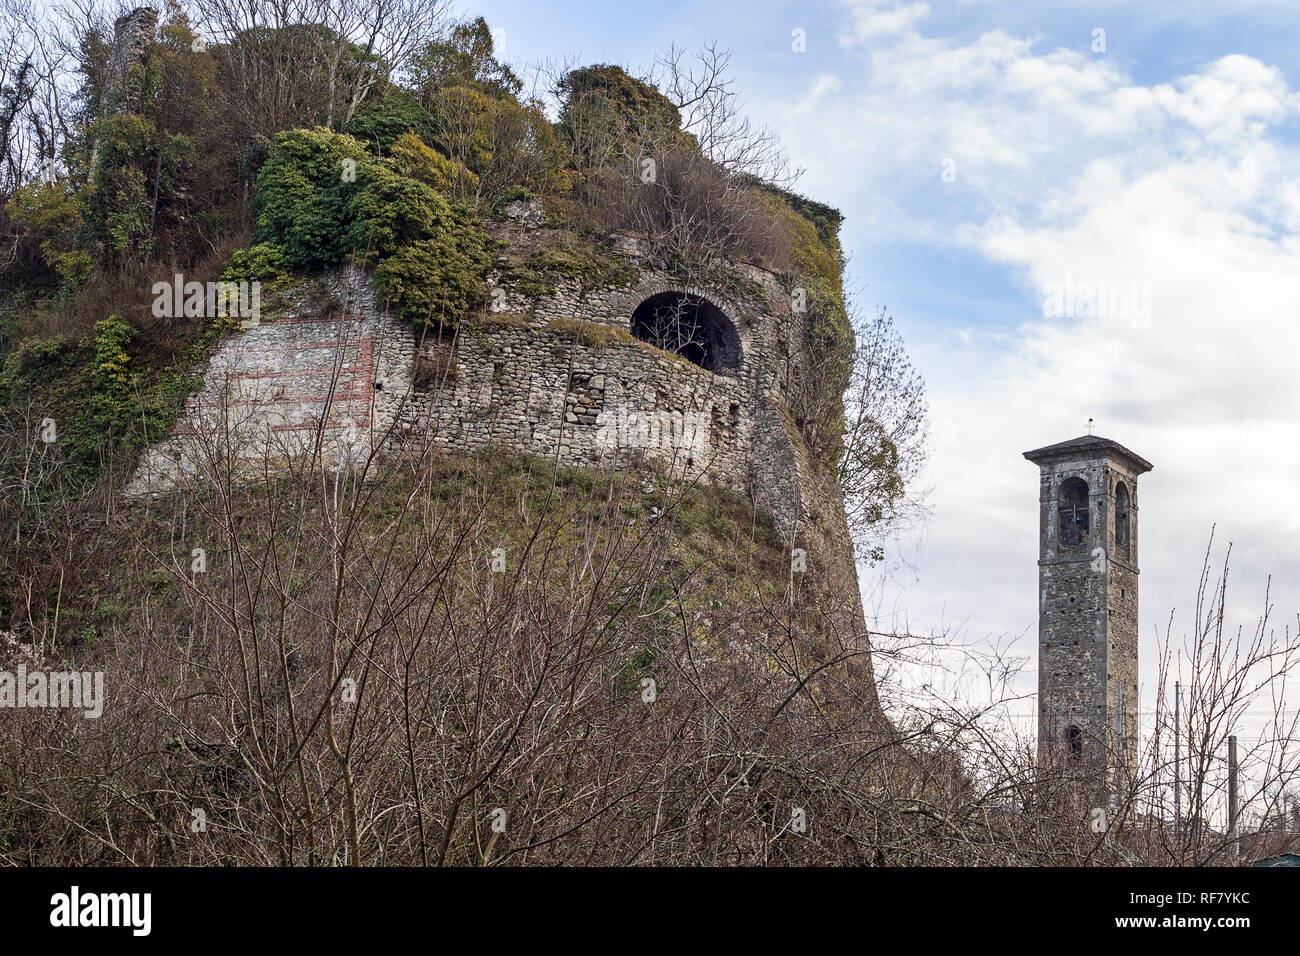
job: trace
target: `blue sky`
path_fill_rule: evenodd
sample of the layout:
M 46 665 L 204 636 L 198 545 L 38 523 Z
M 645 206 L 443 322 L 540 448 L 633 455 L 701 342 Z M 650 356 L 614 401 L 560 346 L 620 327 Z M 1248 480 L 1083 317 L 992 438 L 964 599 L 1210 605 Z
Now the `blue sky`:
M 750 113 L 774 129 L 805 174 L 798 189 L 845 212 L 843 236 L 862 307 L 889 306 L 929 387 L 932 409 L 932 519 L 897 542 L 889 568 L 863 571 L 864 590 L 878 625 L 926 630 L 959 623 L 958 639 L 974 643 L 1006 635 L 1032 665 L 1036 630 L 1036 470 L 1019 453 L 1084 433 L 1086 420 L 1157 465 L 1140 484 L 1144 701 L 1154 692 L 1154 636 L 1176 608 L 1175 633 L 1183 633 L 1212 524 L 1220 546 L 1233 541 L 1234 620 L 1253 625 L 1270 572 L 1278 625 L 1296 627 L 1300 594 L 1300 390 L 1295 363 L 1300 350 L 1300 85 L 1300 7 L 1293 2 L 1027 3 L 858 0 L 811 5 L 771 3 L 545 3 L 492 0 L 458 7 L 497 28 L 505 58 L 519 63 L 566 55 L 642 69 L 670 42 L 690 48 L 711 39 L 734 51 L 733 67 Z M 1044 307 L 1050 290 L 1066 286 L 1133 292 L 1123 306 L 1104 315 L 1078 301 L 1061 316 Z M 806 53 L 790 49 L 794 29 L 806 31 Z M 1097 29 L 1105 31 L 1105 50 L 1094 49 Z

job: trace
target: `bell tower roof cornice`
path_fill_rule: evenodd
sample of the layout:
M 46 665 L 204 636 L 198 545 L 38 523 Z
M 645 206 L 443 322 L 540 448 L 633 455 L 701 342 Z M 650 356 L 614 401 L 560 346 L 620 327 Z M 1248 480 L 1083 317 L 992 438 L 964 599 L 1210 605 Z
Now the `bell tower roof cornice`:
M 1026 459 L 1041 466 L 1083 458 L 1110 458 L 1119 462 L 1136 474 L 1142 474 L 1152 470 L 1152 464 L 1143 458 L 1117 442 L 1100 436 L 1085 435 L 1077 438 L 1031 450 L 1024 453 Z

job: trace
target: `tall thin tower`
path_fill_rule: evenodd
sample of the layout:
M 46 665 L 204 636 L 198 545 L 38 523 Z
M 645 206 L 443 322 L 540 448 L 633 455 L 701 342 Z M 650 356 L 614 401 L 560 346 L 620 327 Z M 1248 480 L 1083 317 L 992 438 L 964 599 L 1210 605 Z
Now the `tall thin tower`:
M 1026 452 L 1023 456 L 1040 467 L 1039 649 L 1039 761 L 1075 770 L 1095 800 L 1109 804 L 1131 780 L 1136 758 L 1138 719 L 1138 477 L 1151 470 L 1153 465 L 1113 440 L 1089 435 Z

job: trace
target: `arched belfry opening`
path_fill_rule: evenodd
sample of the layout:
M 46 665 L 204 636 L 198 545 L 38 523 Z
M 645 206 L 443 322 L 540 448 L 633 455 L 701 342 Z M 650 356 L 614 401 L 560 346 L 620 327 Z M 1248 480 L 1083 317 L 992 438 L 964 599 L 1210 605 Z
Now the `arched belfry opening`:
M 664 350 L 673 352 L 715 374 L 734 375 L 740 369 L 741 349 L 739 336 L 733 323 L 721 309 L 701 296 L 683 292 L 663 292 L 648 297 L 633 311 L 630 330 L 638 338 Z
M 1061 483 L 1058 495 L 1058 518 L 1059 542 L 1061 546 L 1071 548 L 1084 546 L 1088 543 L 1090 528 L 1089 505 L 1089 487 L 1083 479 L 1072 476 Z
M 1129 560 L 1130 540 L 1130 496 L 1127 487 L 1123 482 L 1119 482 L 1116 489 L 1115 542 L 1116 550 L 1123 559 Z

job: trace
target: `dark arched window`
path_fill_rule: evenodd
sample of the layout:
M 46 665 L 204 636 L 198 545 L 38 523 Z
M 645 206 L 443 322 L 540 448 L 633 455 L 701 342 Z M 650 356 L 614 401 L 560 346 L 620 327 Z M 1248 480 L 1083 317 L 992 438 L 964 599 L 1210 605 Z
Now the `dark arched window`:
M 734 374 L 740 367 L 741 351 L 739 337 L 733 324 L 723 311 L 702 297 L 682 292 L 664 292 L 649 297 L 636 308 L 631 318 L 631 331 L 638 338 L 662 349 L 673 352 L 710 371 L 721 374 Z
M 1071 725 L 1067 728 L 1065 733 L 1069 759 L 1076 762 L 1082 760 L 1083 744 L 1083 734 L 1081 729 L 1075 725 Z
M 1082 547 L 1088 545 L 1090 524 L 1089 513 L 1089 489 L 1087 483 L 1078 477 L 1071 477 L 1061 483 L 1058 496 L 1058 520 L 1060 544 L 1065 547 Z
M 1130 539 L 1130 496 L 1125 483 L 1119 482 L 1116 490 L 1115 547 L 1120 556 L 1125 559 L 1129 559 Z

